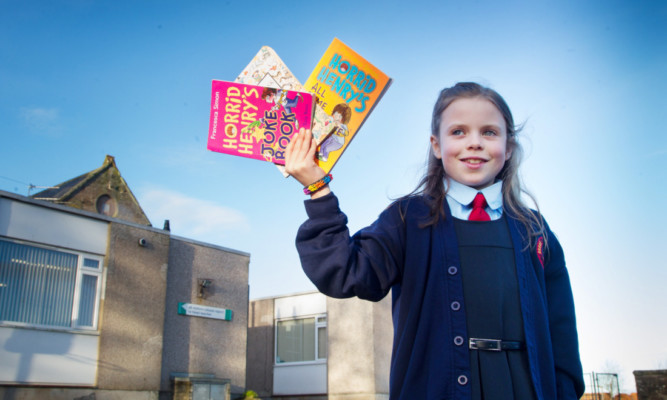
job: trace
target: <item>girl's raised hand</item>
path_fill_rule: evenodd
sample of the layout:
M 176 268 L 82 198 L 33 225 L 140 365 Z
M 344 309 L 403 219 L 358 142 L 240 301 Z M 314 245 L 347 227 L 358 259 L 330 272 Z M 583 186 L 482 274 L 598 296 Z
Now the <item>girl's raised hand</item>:
M 326 174 L 322 168 L 318 166 L 315 160 L 315 156 L 317 145 L 316 141 L 313 139 L 311 131 L 301 128 L 297 134 L 292 139 L 286 148 L 286 157 L 285 170 L 304 186 L 307 186 L 323 178 Z M 323 196 L 329 193 L 329 188 L 325 187 L 311 195 L 311 199 Z

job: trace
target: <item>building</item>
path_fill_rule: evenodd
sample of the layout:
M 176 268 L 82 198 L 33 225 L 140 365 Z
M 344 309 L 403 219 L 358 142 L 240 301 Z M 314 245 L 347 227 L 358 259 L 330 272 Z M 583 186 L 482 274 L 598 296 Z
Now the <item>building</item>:
M 112 157 L 107 156 L 102 167 L 29 198 L 0 190 L 0 397 L 8 399 L 170 399 L 193 392 L 210 394 L 210 398 L 227 398 L 242 393 L 246 386 L 246 347 L 248 318 L 248 280 L 249 254 L 239 251 L 171 235 L 166 223 L 164 229 L 153 228 L 119 172 Z
M 333 299 L 316 292 L 254 300 L 250 302 L 248 323 L 247 386 L 259 394 L 262 399 L 337 400 L 375 400 L 388 399 L 390 361 L 393 336 L 391 313 L 391 295 L 377 303 L 356 299 Z
M 101 167 L 35 194 L 32 198 L 104 215 L 141 225 L 152 225 L 117 168 L 114 157 L 107 155 Z
M 640 370 L 632 371 L 636 382 L 638 398 L 642 400 L 646 399 L 649 400 L 660 400 L 667 399 L 667 370 Z

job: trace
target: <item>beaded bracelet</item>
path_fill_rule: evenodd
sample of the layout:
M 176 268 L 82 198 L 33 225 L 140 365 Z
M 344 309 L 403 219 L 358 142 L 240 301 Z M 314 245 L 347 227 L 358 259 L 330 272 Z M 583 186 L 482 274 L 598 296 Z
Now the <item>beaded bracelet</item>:
M 321 179 L 305 187 L 304 188 L 303 190 L 306 195 L 310 195 L 318 191 L 331 182 L 332 178 L 332 174 L 328 174 Z

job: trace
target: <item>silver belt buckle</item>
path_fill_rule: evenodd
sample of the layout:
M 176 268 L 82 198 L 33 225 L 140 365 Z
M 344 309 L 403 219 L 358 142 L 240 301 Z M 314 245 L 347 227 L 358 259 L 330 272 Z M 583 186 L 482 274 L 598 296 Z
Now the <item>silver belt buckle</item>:
M 495 339 L 490 339 L 470 338 L 469 341 L 469 349 L 492 351 L 502 351 L 501 346 L 501 340 Z

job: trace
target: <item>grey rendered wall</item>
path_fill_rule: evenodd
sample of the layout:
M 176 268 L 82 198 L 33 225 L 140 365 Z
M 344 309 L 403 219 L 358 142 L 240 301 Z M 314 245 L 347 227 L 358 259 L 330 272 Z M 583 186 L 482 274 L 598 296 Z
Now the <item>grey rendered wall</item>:
M 98 388 L 103 389 L 141 391 L 159 391 L 162 359 L 164 305 L 167 277 L 167 267 L 170 239 L 168 234 L 117 223 L 110 223 L 109 248 L 107 261 L 106 287 L 101 307 L 100 324 L 100 343 L 98 373 Z M 138 243 L 141 238 L 146 239 L 146 247 L 141 247 Z
M 375 368 L 374 373 L 375 379 L 376 399 L 388 399 L 390 380 L 390 367 L 393 342 L 393 322 L 391 312 L 391 291 L 380 303 L 373 303 L 373 321 L 374 325 L 373 329 L 374 345 L 374 362 Z
M 247 362 L 247 388 L 258 393 L 259 397 L 263 398 L 271 396 L 273 385 L 274 336 L 274 299 L 263 299 L 250 302 L 249 310 L 248 329 Z
M 653 370 L 639 371 L 637 370 L 633 372 L 635 379 L 637 390 L 638 398 L 642 400 L 662 400 L 667 399 L 667 370 Z
M 339 299 L 327 298 L 328 330 L 328 386 L 329 400 L 387 400 L 389 391 L 389 372 L 393 335 L 391 315 L 391 297 L 389 294 L 385 299 L 377 303 L 356 299 Z
M 0 387 L 0 399 L 7 400 L 89 400 L 158 400 L 158 391 L 139 391 L 109 390 L 78 388 L 56 387 L 33 387 L 9 386 L 7 387 Z
M 231 380 L 232 393 L 242 393 L 246 384 L 246 348 L 248 317 L 248 277 L 249 255 L 229 251 L 219 248 L 179 239 L 172 237 L 169 255 L 169 262 L 166 307 L 163 313 L 165 323 L 164 332 L 164 355 L 162 364 L 161 387 L 163 391 L 171 389 L 170 377 L 175 373 L 212 375 L 218 378 Z M 232 320 L 228 321 L 190 316 L 178 315 L 178 302 L 190 303 L 233 310 Z M 214 282 L 206 291 L 205 298 L 198 298 L 199 287 L 198 283 L 199 279 L 210 279 Z

